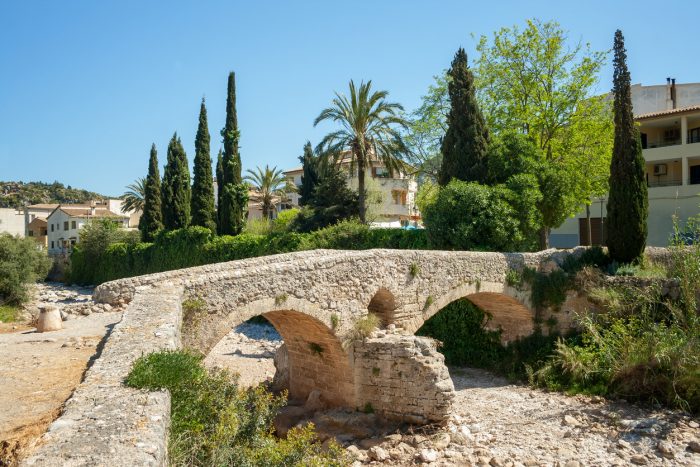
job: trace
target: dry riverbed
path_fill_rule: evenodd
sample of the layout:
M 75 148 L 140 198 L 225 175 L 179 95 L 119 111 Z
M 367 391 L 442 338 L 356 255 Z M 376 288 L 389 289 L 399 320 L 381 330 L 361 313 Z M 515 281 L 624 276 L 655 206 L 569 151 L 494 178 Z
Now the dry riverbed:
M 671 466 L 700 466 L 700 432 L 698 420 L 680 412 L 642 408 L 623 402 L 612 402 L 596 397 L 574 396 L 537 390 L 521 385 L 514 385 L 486 371 L 466 368 L 450 368 L 456 391 L 453 416 L 447 427 L 413 428 L 361 427 L 376 421 L 374 416 L 333 411 L 320 412 L 313 418 L 324 439 L 330 430 L 355 458 L 355 465 L 506 466 L 558 466 L 565 467 L 625 465 Z M 228 368 L 241 374 L 241 384 L 248 385 L 270 380 L 274 373 L 273 357 L 275 349 L 282 343 L 278 334 L 269 326 L 245 323 L 231 332 L 207 357 L 207 364 Z M 344 424 L 346 431 L 337 429 Z
M 34 302 L 27 306 L 26 323 L 3 323 L 0 335 L 0 445 L 0 466 L 13 465 L 18 458 L 28 453 L 50 424 L 59 414 L 62 406 L 82 379 L 90 359 L 95 355 L 104 336 L 121 317 L 121 313 L 113 311 L 93 313 L 90 289 L 66 287 L 58 284 L 42 284 L 37 287 Z M 31 324 L 31 316 L 37 306 L 51 304 L 58 307 L 68 319 L 64 321 L 62 330 L 38 334 Z M 82 309 L 91 311 L 77 312 Z

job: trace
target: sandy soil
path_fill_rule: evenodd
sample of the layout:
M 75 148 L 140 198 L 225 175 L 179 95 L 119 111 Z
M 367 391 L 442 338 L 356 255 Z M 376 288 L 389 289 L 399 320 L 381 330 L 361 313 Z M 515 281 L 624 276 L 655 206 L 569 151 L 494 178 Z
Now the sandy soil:
M 0 465 L 11 464 L 16 457 L 27 452 L 60 412 L 61 407 L 81 380 L 89 361 L 95 354 L 103 337 L 121 317 L 121 313 L 114 312 L 97 314 L 63 322 L 64 330 L 37 334 L 33 328 L 17 325 L 15 332 L 0 334 L 0 408 Z

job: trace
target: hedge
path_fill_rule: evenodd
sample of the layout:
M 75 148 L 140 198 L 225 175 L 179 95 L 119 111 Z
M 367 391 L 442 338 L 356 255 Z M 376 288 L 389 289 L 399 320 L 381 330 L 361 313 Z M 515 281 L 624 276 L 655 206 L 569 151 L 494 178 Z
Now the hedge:
M 424 230 L 372 229 L 356 222 L 348 221 L 310 233 L 283 232 L 265 235 L 242 234 L 235 236 L 216 236 L 204 227 L 192 227 L 159 233 L 153 243 L 113 243 L 99 254 L 89 253 L 78 244 L 71 255 L 70 282 L 81 284 L 97 284 L 116 279 L 200 265 L 281 253 L 316 249 L 320 248 L 358 250 L 377 248 L 408 249 L 427 249 L 428 245 Z

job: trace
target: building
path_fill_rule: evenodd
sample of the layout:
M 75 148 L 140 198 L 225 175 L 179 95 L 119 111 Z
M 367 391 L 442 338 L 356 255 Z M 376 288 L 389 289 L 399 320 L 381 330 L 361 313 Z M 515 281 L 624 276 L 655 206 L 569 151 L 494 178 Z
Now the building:
M 111 211 L 107 202 L 99 203 L 93 202 L 89 204 L 68 204 L 58 205 L 49 215 L 47 219 L 47 233 L 48 251 L 50 255 L 61 255 L 70 253 L 73 246 L 80 241 L 80 231 L 85 224 L 95 219 L 110 219 L 125 228 L 129 227 L 129 216 L 122 214 L 117 214 Z
M 27 230 L 27 236 L 34 239 L 42 248 L 47 248 L 48 244 L 48 224 L 46 218 L 36 217 L 26 226 Z
M 649 202 L 648 231 L 647 246 L 667 246 L 673 230 L 674 215 L 682 222 L 700 213 L 700 83 L 678 84 L 668 78 L 666 86 L 632 86 L 632 100 L 636 120 L 639 124 L 646 167 L 645 174 L 648 188 Z M 554 247 L 568 247 L 591 244 L 588 238 L 588 220 L 590 216 L 592 244 L 604 244 L 606 207 L 607 199 L 603 197 L 592 201 L 588 216 L 585 209 L 573 218 L 569 219 L 560 227 L 552 231 L 549 243 Z
M 25 231 L 24 216 L 21 210 L 13 208 L 0 208 L 0 233 L 8 233 L 15 236 L 25 237 Z
M 376 219 L 370 219 L 375 225 L 390 226 L 396 226 L 409 221 L 419 221 L 421 217 L 415 203 L 418 186 L 415 176 L 410 173 L 410 168 L 407 164 L 403 170 L 390 174 L 384 163 L 378 160 L 372 160 L 365 172 L 365 182 L 367 191 L 376 191 L 380 193 L 381 202 L 375 207 L 369 209 L 376 214 Z M 358 179 L 356 169 L 351 171 L 351 159 L 346 157 L 340 164 L 340 169 L 346 174 L 349 187 L 355 191 L 358 187 Z M 303 174 L 303 167 L 297 167 L 285 172 L 286 178 L 298 188 L 301 186 L 301 178 Z M 299 207 L 299 193 L 288 193 L 290 207 Z

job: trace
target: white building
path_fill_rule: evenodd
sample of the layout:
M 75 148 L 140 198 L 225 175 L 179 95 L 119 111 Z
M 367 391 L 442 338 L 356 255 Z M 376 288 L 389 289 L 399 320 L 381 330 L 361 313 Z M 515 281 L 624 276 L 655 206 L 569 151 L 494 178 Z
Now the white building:
M 376 211 L 377 219 L 370 219 L 378 224 L 397 223 L 411 221 L 419 221 L 421 217 L 415 203 L 418 186 L 415 176 L 409 173 L 410 167 L 406 166 L 406 169 L 390 174 L 386 167 L 381 161 L 372 160 L 365 172 L 365 184 L 368 191 L 377 190 L 381 197 L 381 203 L 369 209 Z M 345 158 L 340 164 L 340 169 L 346 174 L 348 186 L 357 191 L 358 185 L 357 169 L 351 172 L 351 162 L 349 158 Z M 301 178 L 303 174 L 303 167 L 297 167 L 285 172 L 287 179 L 297 187 L 301 187 Z M 299 193 L 289 193 L 290 206 L 299 207 Z
M 109 210 L 107 202 L 104 204 L 93 203 L 84 205 L 59 205 L 50 213 L 47 219 L 48 251 L 50 255 L 69 254 L 73 246 L 80 241 L 80 230 L 90 221 L 96 219 L 110 219 L 125 228 L 129 227 L 129 216 L 121 214 L 117 214 Z
M 654 86 L 632 85 L 632 98 L 635 118 L 640 127 L 649 200 L 648 229 L 647 246 L 667 246 L 673 230 L 673 216 L 676 215 L 681 222 L 700 213 L 700 83 L 678 84 L 669 79 L 666 85 Z M 578 215 L 569 219 L 560 227 L 551 231 L 550 244 L 554 247 L 569 247 L 589 244 L 586 212 L 585 207 Z M 605 231 L 606 198 L 593 200 L 590 210 L 592 244 L 600 244 Z
M 21 210 L 13 208 L 0 208 L 0 233 L 8 233 L 15 236 L 25 237 L 25 230 L 24 215 Z

